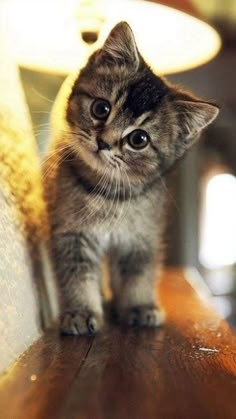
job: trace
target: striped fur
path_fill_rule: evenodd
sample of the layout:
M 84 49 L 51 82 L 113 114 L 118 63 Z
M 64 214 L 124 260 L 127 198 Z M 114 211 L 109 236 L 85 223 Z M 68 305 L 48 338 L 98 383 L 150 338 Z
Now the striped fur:
M 91 56 L 85 68 L 75 77 L 69 79 L 59 94 L 53 114 L 53 135 L 50 152 L 44 165 L 45 190 L 51 222 L 51 236 L 50 247 L 61 297 L 61 329 L 64 333 L 75 334 L 96 333 L 103 325 L 103 316 L 101 290 L 101 261 L 106 254 L 111 263 L 111 282 L 114 294 L 114 299 L 121 321 L 142 326 L 159 326 L 163 321 L 164 316 L 156 300 L 155 287 L 162 249 L 162 239 L 166 209 L 166 200 L 164 182 L 165 174 L 195 141 L 202 129 L 216 117 L 218 108 L 172 86 L 152 72 L 139 53 L 131 30 L 126 23 L 120 23 L 114 28 L 103 47 Z M 129 140 L 130 133 L 137 129 L 145 130 L 150 140 L 148 145 L 140 151 L 131 147 Z M 96 119 L 90 109 L 96 99 L 108 100 L 111 108 L 108 118 L 102 121 Z M 100 143 L 105 144 L 103 149 L 97 148 Z

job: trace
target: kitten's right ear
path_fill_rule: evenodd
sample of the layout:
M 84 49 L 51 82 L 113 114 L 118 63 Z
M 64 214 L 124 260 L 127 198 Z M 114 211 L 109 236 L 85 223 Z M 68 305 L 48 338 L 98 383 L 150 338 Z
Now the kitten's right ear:
M 120 64 L 124 63 L 128 65 L 132 65 L 136 69 L 138 69 L 140 63 L 140 59 L 137 47 L 133 33 L 129 25 L 125 22 L 119 22 L 113 29 L 110 33 L 105 42 L 103 46 L 97 56 L 97 58 L 101 64 L 103 59 L 105 63 L 116 64 Z
M 199 101 L 194 101 L 190 100 L 176 100 L 175 104 L 177 111 L 181 116 L 181 121 L 182 125 L 181 127 L 184 135 L 186 139 L 190 139 L 198 134 L 207 126 L 212 123 L 217 116 L 219 112 L 219 107 L 214 104 L 198 100 Z

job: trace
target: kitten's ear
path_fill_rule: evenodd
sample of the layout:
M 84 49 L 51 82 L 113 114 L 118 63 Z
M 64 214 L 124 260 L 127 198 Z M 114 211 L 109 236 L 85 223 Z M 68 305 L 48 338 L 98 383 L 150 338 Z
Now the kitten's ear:
M 99 53 L 99 58 L 103 60 L 112 64 L 125 62 L 126 64 L 130 64 L 137 69 L 140 63 L 140 60 L 138 51 L 133 33 L 129 25 L 125 22 L 119 22 L 113 29 L 110 33 Z
M 175 104 L 177 108 L 177 113 L 179 114 L 180 120 L 181 128 L 186 139 L 190 139 L 195 137 L 198 134 L 208 125 L 214 121 L 217 116 L 219 112 L 219 108 L 215 105 L 206 102 L 186 100 L 177 100 Z

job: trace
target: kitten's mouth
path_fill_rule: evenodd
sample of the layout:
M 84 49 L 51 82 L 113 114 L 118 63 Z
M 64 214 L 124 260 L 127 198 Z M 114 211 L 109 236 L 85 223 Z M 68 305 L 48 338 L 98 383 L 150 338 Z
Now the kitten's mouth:
M 98 150 L 97 154 L 101 160 L 114 168 L 120 168 L 122 163 L 122 160 L 120 156 L 116 155 L 115 155 L 110 151 L 104 151 Z

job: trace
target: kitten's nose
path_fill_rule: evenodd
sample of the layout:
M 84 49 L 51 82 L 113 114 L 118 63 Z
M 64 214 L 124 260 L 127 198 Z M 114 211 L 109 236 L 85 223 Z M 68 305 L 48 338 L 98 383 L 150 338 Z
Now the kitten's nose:
M 97 138 L 98 149 L 101 150 L 106 150 L 104 149 L 110 150 L 111 148 L 111 146 L 103 140 L 101 138 Z

